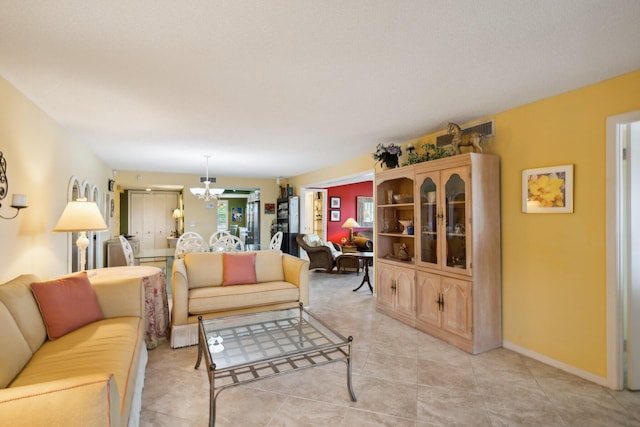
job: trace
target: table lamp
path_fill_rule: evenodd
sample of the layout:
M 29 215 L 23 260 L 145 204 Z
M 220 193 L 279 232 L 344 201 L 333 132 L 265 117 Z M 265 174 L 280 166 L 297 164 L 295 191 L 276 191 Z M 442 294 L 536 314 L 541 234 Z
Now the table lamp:
M 179 219 L 183 217 L 182 212 L 180 208 L 175 208 L 172 213 L 172 217 L 175 219 L 176 223 L 175 237 L 180 235 L 179 223 Z
M 342 224 L 342 228 L 348 228 L 349 230 L 349 243 L 353 243 L 353 228 L 357 228 L 362 227 L 351 217 L 350 217 Z
M 75 201 L 68 202 L 53 231 L 56 232 L 79 232 L 79 236 L 76 242 L 76 244 L 80 252 L 80 260 L 79 271 L 85 270 L 86 265 L 86 251 L 89 245 L 89 240 L 86 234 L 87 231 L 106 231 L 108 228 L 95 202 L 88 202 L 86 198 L 80 198 Z

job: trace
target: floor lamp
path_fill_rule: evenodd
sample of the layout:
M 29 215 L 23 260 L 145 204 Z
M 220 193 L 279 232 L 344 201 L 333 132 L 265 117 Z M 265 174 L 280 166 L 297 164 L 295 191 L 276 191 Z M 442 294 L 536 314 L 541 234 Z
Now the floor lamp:
M 106 231 L 108 228 L 95 202 L 88 202 L 86 198 L 80 198 L 75 201 L 68 202 L 53 231 L 56 232 L 78 232 L 79 234 L 76 244 L 80 252 L 80 260 L 79 271 L 86 270 L 86 251 L 89 245 L 89 240 L 86 234 L 87 231 Z

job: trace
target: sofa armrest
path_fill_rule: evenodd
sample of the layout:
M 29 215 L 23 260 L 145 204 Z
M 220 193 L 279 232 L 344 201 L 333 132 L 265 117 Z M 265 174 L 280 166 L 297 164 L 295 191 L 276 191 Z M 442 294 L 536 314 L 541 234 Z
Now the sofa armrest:
M 309 303 L 309 261 L 287 254 L 283 254 L 282 258 L 285 281 L 293 284 L 299 287 L 300 297 L 300 302 L 306 307 Z
M 101 374 L 93 374 L 44 383 L 0 389 L 0 425 L 13 426 L 53 425 L 66 426 L 79 425 L 86 426 L 120 426 L 125 424 L 120 419 L 120 406 L 117 387 L 113 375 Z
M 176 258 L 173 263 L 172 278 L 172 300 L 171 317 L 172 325 L 182 325 L 188 323 L 188 303 L 189 289 L 188 278 L 183 258 Z
M 109 318 L 127 316 L 144 317 L 145 309 L 145 292 L 144 287 L 140 278 L 126 279 L 118 279 L 103 281 L 93 281 L 89 278 L 94 289 L 100 306 L 105 318 Z

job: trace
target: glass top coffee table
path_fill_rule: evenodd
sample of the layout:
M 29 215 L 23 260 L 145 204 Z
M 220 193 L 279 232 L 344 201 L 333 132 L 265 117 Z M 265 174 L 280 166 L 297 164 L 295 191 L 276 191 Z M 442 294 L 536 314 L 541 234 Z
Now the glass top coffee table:
M 352 401 L 356 401 L 351 379 L 351 366 L 352 336 L 346 338 L 333 330 L 306 310 L 301 306 L 295 309 L 275 310 L 214 319 L 199 319 L 199 344 L 198 356 L 195 368 L 199 367 L 204 353 L 208 370 L 210 384 L 210 413 L 209 426 L 215 426 L 216 399 L 220 392 L 226 388 L 310 367 L 319 366 L 343 360 L 347 366 L 347 386 Z

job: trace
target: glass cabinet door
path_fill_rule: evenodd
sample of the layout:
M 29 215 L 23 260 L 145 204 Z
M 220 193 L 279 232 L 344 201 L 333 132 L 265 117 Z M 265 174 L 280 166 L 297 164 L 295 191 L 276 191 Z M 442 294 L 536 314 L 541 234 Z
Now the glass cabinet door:
M 446 267 L 468 270 L 468 246 L 467 238 L 468 214 L 467 210 L 468 188 L 468 168 L 458 168 L 443 173 L 443 182 L 445 194 L 444 216 L 444 220 L 446 247 Z
M 424 263 L 437 264 L 439 263 L 438 217 L 438 173 L 422 174 L 418 176 L 418 180 L 421 184 L 420 191 L 420 261 Z

